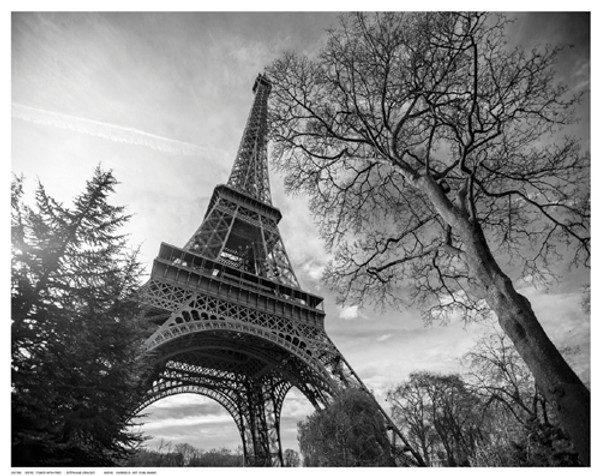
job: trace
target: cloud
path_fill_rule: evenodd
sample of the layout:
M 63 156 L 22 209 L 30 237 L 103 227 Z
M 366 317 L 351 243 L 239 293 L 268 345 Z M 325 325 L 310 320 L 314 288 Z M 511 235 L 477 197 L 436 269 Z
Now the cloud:
M 318 282 L 321 278 L 325 269 L 325 263 L 319 261 L 311 260 L 306 262 L 301 265 L 301 271 L 308 277 L 312 280 Z
M 137 430 L 142 432 L 148 439 L 145 443 L 146 447 L 156 449 L 167 444 L 173 445 L 184 442 L 205 450 L 212 448 L 226 447 L 235 450 L 241 443 L 239 433 L 233 419 L 225 409 L 219 404 L 206 397 L 195 394 L 180 394 L 170 396 L 153 403 L 146 409 L 147 416 L 135 422 L 138 426 Z M 281 435 L 283 448 L 292 448 L 298 451 L 297 432 L 297 422 L 314 412 L 314 408 L 305 396 L 296 388 L 292 388 L 286 396 L 283 405 L 281 416 Z
M 180 394 L 170 396 L 155 402 L 141 413 L 146 415 L 133 421 L 137 425 L 137 429 L 150 439 L 144 445 L 155 449 L 165 443 L 175 444 L 185 442 L 202 449 L 206 449 L 222 447 L 235 448 L 241 443 L 239 432 L 231 415 L 218 403 L 207 397 L 196 394 Z
M 377 338 L 378 343 L 379 342 L 383 342 L 387 340 L 393 336 L 393 334 L 384 334 Z
M 222 415 L 204 416 L 195 416 L 197 417 L 187 416 L 184 418 L 167 418 L 144 423 L 144 429 L 147 431 L 153 431 L 167 427 L 176 426 L 174 427 L 192 426 L 216 423 L 228 422 L 232 420 L 232 417 L 228 414 L 220 414 Z
M 12 104 L 12 117 L 27 122 L 64 129 L 109 140 L 113 142 L 131 144 L 174 155 L 191 156 L 214 154 L 216 150 L 151 134 L 134 129 L 54 112 L 18 104 Z
M 590 67 L 591 65 L 590 61 L 579 61 L 575 71 L 572 75 L 577 78 L 582 78 L 586 80 L 589 82 L 590 71 Z
M 210 423 L 193 425 L 182 425 L 178 424 L 151 429 L 142 428 L 144 435 L 150 439 L 145 442 L 144 446 L 151 448 L 156 448 L 167 445 L 172 445 L 185 442 L 199 449 L 207 450 L 213 448 L 228 448 L 233 450 L 241 445 L 241 439 L 234 421 L 230 417 L 229 421 L 222 421 Z
M 312 413 L 314 409 L 312 405 L 309 401 L 298 389 L 294 387 L 287 394 L 284 401 L 282 413 L 282 418 L 284 417 L 288 419 L 297 420 L 303 418 L 308 414 Z
M 359 311 L 359 309 L 358 305 L 353 305 L 355 306 L 352 306 L 340 308 L 338 315 L 338 318 L 346 320 L 351 320 L 364 317 Z

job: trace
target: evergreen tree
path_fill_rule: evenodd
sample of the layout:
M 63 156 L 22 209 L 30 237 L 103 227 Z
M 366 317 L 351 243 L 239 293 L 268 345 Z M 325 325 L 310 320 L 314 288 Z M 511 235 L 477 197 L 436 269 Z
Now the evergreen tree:
M 12 272 L 11 293 L 12 315 L 12 466 L 102 466 L 114 464 L 117 459 L 126 455 L 139 438 L 128 431 L 128 420 L 141 396 L 145 365 L 140 353 L 142 331 L 137 321 L 138 305 L 130 299 L 138 283 L 141 270 L 135 252 L 128 250 L 125 236 L 117 233 L 129 218 L 122 207 L 109 204 L 108 199 L 116 183 L 112 173 L 97 169 L 85 189 L 74 201 L 72 208 L 67 208 L 49 196 L 42 185 L 38 186 L 33 207 L 23 202 L 23 178 L 15 178 L 12 185 Z

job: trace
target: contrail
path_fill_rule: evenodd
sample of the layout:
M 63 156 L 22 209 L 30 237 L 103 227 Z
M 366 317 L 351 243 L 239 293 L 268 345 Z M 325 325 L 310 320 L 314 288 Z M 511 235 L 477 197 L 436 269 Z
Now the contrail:
M 82 133 L 116 142 L 141 146 L 169 154 L 186 156 L 205 155 L 210 153 L 221 152 L 220 150 L 203 147 L 188 143 L 174 140 L 137 130 L 116 125 L 77 117 L 13 103 L 12 108 L 12 117 L 32 123 L 50 126 Z

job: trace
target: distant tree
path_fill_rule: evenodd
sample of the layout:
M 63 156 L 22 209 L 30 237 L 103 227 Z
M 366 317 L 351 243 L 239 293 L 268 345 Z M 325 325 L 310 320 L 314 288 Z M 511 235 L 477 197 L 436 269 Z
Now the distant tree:
M 469 365 L 471 372 L 469 376 L 471 384 L 485 402 L 485 410 L 495 422 L 487 443 L 479 446 L 474 461 L 478 466 L 571 466 L 578 465 L 577 456 L 573 449 L 572 444 L 557 424 L 555 412 L 540 393 L 530 372 L 514 348 L 500 332 L 493 332 L 480 339 L 475 347 L 464 356 L 464 361 Z
M 470 390 L 459 375 L 442 375 L 425 372 L 417 372 L 410 375 L 408 380 L 388 393 L 387 397 L 392 406 L 392 416 L 414 448 L 417 448 L 428 466 L 470 466 L 471 457 L 475 454 L 476 448 L 486 440 L 486 428 L 488 423 L 482 401 L 477 394 Z
M 330 31 L 327 45 L 314 60 L 288 53 L 269 67 L 268 74 L 274 85 L 270 96 L 273 161 L 286 173 L 286 188 L 311 195 L 311 206 L 334 257 L 324 279 L 339 292 L 344 304 L 362 304 L 368 299 L 381 304 L 398 303 L 406 288 L 414 290 L 413 298 L 424 306 L 426 320 L 440 320 L 459 313 L 467 319 L 493 314 L 527 365 L 548 402 L 555 408 L 560 425 L 572 438 L 585 465 L 590 463 L 590 393 L 545 333 L 529 301 L 518 291 L 501 263 L 508 263 L 525 277 L 542 280 L 557 269 L 553 265 L 562 258 L 574 266 L 589 266 L 590 246 L 589 152 L 581 150 L 579 139 L 565 135 L 562 127 L 573 120 L 574 105 L 582 98 L 557 81 L 554 69 L 558 48 L 508 49 L 505 33 L 507 18 L 498 14 L 441 12 L 405 13 L 352 13 L 341 17 L 339 27 Z
M 298 437 L 300 449 L 304 459 L 304 466 L 339 466 L 343 467 L 364 466 L 393 466 L 392 449 L 387 437 L 383 418 L 369 396 L 361 389 L 348 389 L 341 394 L 330 406 L 307 417 L 307 419 L 298 423 Z
M 224 448 L 205 450 L 201 450 L 189 444 L 185 443 L 177 444 L 173 445 L 172 442 L 161 440 L 157 449 L 153 450 L 146 448 L 139 448 L 124 462 L 124 466 L 131 467 L 239 467 L 243 466 L 243 455 L 240 447 L 234 453 L 230 449 Z
M 199 455 L 191 459 L 189 465 L 191 467 L 239 467 L 243 466 L 243 454 L 239 451 L 232 453 L 231 449 L 223 448 L 218 449 L 213 449 L 206 451 L 201 451 Z
M 186 466 L 183 453 L 171 450 L 165 451 L 156 451 L 143 448 L 139 448 L 122 464 L 127 467 L 182 467 Z
M 145 364 L 139 352 L 143 339 L 137 320 L 138 306 L 130 298 L 138 283 L 140 271 L 135 252 L 128 251 L 125 237 L 118 232 L 128 218 L 122 207 L 109 204 L 108 199 L 116 183 L 112 173 L 97 169 L 83 192 L 77 196 L 72 208 L 67 208 L 49 196 L 40 183 L 33 207 L 23 202 L 23 178 L 15 178 L 12 185 L 12 258 L 11 267 L 12 343 L 11 347 L 12 391 L 12 466 L 96 466 L 111 465 L 128 454 L 139 438 L 129 431 L 128 422 L 132 409 L 141 398 Z
M 182 454 L 183 460 L 183 466 L 190 466 L 191 461 L 200 457 L 202 453 L 198 449 L 191 445 L 187 443 L 181 443 L 174 446 L 174 452 Z
M 299 453 L 292 449 L 287 448 L 284 452 L 283 457 L 284 463 L 284 467 L 296 467 L 300 466 L 300 460 Z

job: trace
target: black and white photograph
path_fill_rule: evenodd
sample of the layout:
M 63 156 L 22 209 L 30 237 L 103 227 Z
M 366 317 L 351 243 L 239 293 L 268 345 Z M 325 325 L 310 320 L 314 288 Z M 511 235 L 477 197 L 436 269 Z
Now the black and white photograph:
M 199 5 L 175 2 L 137 11 L 115 6 L 12 3 L 4 19 L 10 23 L 9 136 L 6 186 L 10 185 L 10 318 L 4 332 L 11 350 L 5 405 L 10 407 L 10 455 L 5 458 L 12 474 L 172 474 L 175 468 L 360 468 L 591 468 L 591 307 L 591 2 L 538 5 L 546 11 L 517 11 L 530 5 L 416 5 L 388 2 L 278 6 L 250 11 L 246 5 L 224 3 L 219 11 L 198 11 Z

